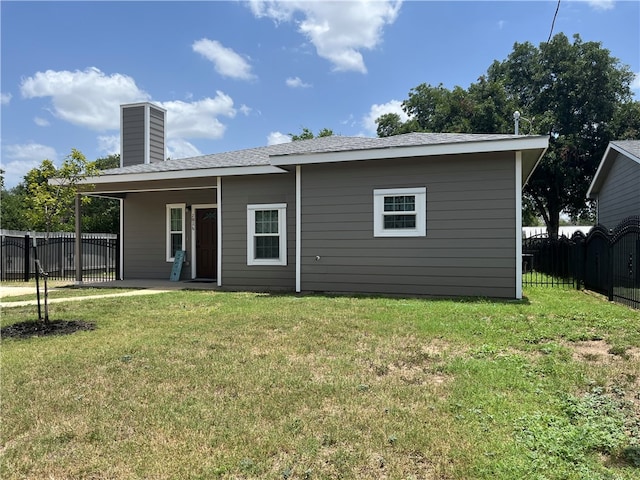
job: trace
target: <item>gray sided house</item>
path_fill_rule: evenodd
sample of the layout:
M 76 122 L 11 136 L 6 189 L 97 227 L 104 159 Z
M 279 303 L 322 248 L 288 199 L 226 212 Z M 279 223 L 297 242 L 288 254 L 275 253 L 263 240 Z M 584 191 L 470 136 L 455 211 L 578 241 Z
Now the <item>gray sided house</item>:
M 124 279 L 169 279 L 176 250 L 186 250 L 181 279 L 213 279 L 220 288 L 239 290 L 279 290 L 301 292 L 341 292 L 383 294 L 521 298 L 521 191 L 548 145 L 548 137 L 528 136 L 413 133 L 384 138 L 367 138 L 334 136 L 177 160 L 153 161 L 149 155 L 129 154 L 124 145 L 148 143 L 149 127 L 123 124 L 122 166 L 86 180 L 86 193 L 121 199 L 121 274 Z M 148 123 L 154 116 L 146 114 L 139 117 Z M 136 107 L 122 106 L 124 120 L 127 109 Z
M 617 226 L 621 221 L 630 216 L 640 215 L 640 140 L 625 140 L 610 142 L 601 161 L 587 194 L 589 198 L 596 200 L 597 210 L 597 223 L 611 229 Z

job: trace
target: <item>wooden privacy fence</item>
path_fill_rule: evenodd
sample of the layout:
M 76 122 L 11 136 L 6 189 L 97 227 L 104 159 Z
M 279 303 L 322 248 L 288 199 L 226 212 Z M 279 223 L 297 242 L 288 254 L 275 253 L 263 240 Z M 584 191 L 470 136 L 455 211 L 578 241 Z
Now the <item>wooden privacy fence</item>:
M 523 285 L 534 285 L 566 286 L 591 290 L 605 295 L 611 300 L 640 309 L 640 215 L 627 218 L 614 229 L 609 230 L 600 225 L 595 227 L 586 235 L 580 231 L 569 238 L 563 236 L 557 239 L 551 239 L 544 236 L 534 236 L 523 240 Z
M 82 268 L 83 280 L 92 281 L 105 281 L 119 279 L 119 236 L 111 234 L 82 234 Z M 22 232 L 1 232 L 0 237 L 0 281 L 28 281 L 35 277 L 36 269 L 33 241 L 34 234 Z M 55 233 L 47 235 L 42 233 L 35 233 L 37 256 L 43 268 L 48 274 L 49 279 L 72 280 L 76 278 L 75 253 L 75 233 Z

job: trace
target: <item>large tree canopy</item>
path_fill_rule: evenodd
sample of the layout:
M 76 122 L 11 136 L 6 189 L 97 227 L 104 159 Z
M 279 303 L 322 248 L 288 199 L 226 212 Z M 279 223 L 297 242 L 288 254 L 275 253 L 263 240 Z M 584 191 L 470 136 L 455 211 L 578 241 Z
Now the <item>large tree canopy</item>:
M 410 118 L 402 123 L 397 115 L 388 114 L 378 118 L 378 135 L 385 136 L 414 131 L 486 133 L 513 133 L 513 112 L 520 111 L 522 118 L 520 133 L 551 135 L 550 147 L 525 189 L 525 204 L 535 209 L 547 226 L 551 235 L 557 235 L 560 215 L 563 211 L 575 219 L 589 214 L 586 192 L 609 141 L 616 139 L 637 138 L 640 131 L 640 104 L 632 99 L 630 85 L 634 77 L 633 73 L 598 42 L 583 42 L 579 35 L 575 35 L 572 42 L 563 34 L 557 34 L 548 42 L 542 43 L 537 47 L 528 42 L 515 44 L 512 52 L 503 62 L 495 61 L 478 81 L 465 90 L 460 87 L 449 90 L 441 85 L 435 87 L 423 84 L 410 90 L 408 99 L 403 102 L 403 108 Z

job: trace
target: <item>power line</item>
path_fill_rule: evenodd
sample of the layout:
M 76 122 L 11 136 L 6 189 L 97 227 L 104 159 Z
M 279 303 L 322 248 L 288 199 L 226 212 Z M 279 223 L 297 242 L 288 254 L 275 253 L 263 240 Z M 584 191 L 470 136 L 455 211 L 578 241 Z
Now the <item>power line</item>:
M 558 0 L 557 6 L 555 12 L 552 23 L 551 28 L 547 42 L 548 43 L 549 43 L 552 37 L 553 32 L 555 23 L 558 13 L 561 1 L 562 0 Z

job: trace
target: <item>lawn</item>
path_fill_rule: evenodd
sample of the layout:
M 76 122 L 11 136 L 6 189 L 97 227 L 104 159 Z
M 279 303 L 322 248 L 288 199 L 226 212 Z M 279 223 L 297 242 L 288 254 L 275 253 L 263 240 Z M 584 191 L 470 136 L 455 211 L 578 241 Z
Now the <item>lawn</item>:
M 145 297 L 113 298 L 51 305 L 51 318 L 95 323 L 96 329 L 65 336 L 2 339 L 0 478 L 27 478 L 134 478 L 403 479 L 640 479 L 640 312 L 570 289 L 529 288 L 523 302 L 279 295 L 209 292 L 174 292 Z M 2 326 L 36 317 L 34 307 L 4 309 Z

